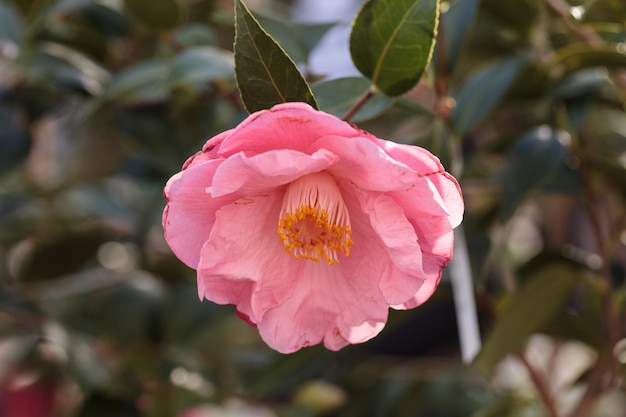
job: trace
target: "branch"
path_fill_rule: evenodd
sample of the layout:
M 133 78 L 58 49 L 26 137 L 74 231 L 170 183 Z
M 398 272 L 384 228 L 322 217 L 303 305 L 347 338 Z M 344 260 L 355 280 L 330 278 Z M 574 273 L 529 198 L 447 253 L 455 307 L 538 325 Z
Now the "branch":
M 360 110 L 363 105 L 377 93 L 376 87 L 372 85 L 358 100 L 346 113 L 342 118 L 342 120 L 347 122 Z
M 536 388 L 538 393 L 541 398 L 549 417 L 559 417 L 553 395 L 547 382 L 543 375 L 538 372 L 527 359 L 523 352 L 517 354 L 518 358 L 528 371 L 530 377 Z

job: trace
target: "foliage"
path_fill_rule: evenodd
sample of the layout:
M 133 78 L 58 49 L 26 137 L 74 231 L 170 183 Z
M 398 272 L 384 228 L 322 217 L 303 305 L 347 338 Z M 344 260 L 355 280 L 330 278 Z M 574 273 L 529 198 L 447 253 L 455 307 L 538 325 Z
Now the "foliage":
M 288 20 L 289 2 L 147 0 L 0 0 L 0 333 L 3 362 L 0 371 L 0 416 L 19 386 L 22 398 L 54 402 L 55 416 L 175 416 L 192 406 L 211 404 L 211 411 L 244 415 L 315 416 L 617 416 L 624 408 L 624 300 L 626 292 L 626 3 L 618 1 L 500 0 L 368 0 L 355 17 L 349 42 L 352 59 L 362 76 L 333 79 L 309 71 L 310 55 L 332 24 L 300 24 Z M 162 185 L 208 138 L 237 124 L 247 114 L 280 101 L 306 101 L 386 139 L 428 147 L 460 180 L 466 204 L 464 227 L 484 345 L 473 365 L 460 364 L 449 271 L 432 301 L 411 312 L 392 312 L 389 325 L 377 339 L 333 354 L 315 346 L 287 356 L 269 350 L 231 308 L 198 302 L 193 273 L 172 256 L 161 235 Z M 514 366 L 523 368 L 525 377 L 514 379 Z

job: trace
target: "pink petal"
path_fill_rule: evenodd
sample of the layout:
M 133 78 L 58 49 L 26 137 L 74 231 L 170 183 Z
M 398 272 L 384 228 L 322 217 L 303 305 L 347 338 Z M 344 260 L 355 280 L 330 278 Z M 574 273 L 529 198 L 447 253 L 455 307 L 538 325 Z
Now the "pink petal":
M 411 220 L 422 246 L 422 254 L 423 270 L 428 279 L 424 281 L 424 284 L 409 301 L 396 305 L 391 306 L 396 309 L 408 309 L 417 307 L 427 300 L 434 292 L 441 279 L 442 270 L 452 258 L 454 234 L 447 218 L 441 217 L 435 217 L 428 219 L 415 219 Z
M 327 150 L 320 150 L 311 155 L 296 151 L 286 149 L 284 150 L 273 150 L 249 157 L 242 153 L 235 154 L 224 161 L 215 174 L 211 192 L 214 197 L 218 197 L 236 192 L 242 196 L 254 193 L 264 192 L 269 189 L 286 184 L 301 176 L 314 172 L 318 172 L 337 162 L 338 158 Z
M 314 345 L 323 341 L 327 348 L 337 350 L 349 343 L 361 343 L 377 335 L 382 329 L 387 318 L 388 306 L 380 297 L 374 287 L 369 297 L 355 290 L 351 283 L 353 276 L 347 277 L 340 268 L 323 263 L 300 259 L 295 261 L 297 274 L 292 276 L 294 291 L 292 295 L 277 306 L 267 311 L 258 325 L 261 336 L 272 348 L 284 353 L 293 352 L 303 347 Z M 368 276 L 374 284 L 377 280 L 375 276 Z
M 449 214 L 451 224 L 453 228 L 457 226 L 461 223 L 464 210 L 464 204 L 461 189 L 456 179 L 446 172 L 438 159 L 431 153 L 421 147 L 398 144 L 391 142 L 378 140 L 385 149 L 388 154 L 396 160 L 405 164 L 418 172 L 421 176 L 428 177 L 436 187 L 442 199 Z
M 448 215 L 446 208 L 442 203 L 437 191 L 428 179 L 419 176 L 417 172 L 410 167 L 391 158 L 377 143 L 366 137 L 361 137 L 349 139 L 333 136 L 327 136 L 319 139 L 314 145 L 315 147 L 328 150 L 339 157 L 341 161 L 327 170 L 336 177 L 347 179 L 363 190 L 385 192 L 406 192 L 418 199 L 424 212 L 436 215 Z
M 162 222 L 168 244 L 179 259 L 192 268 L 197 268 L 200 258 L 200 252 L 202 247 L 208 239 L 215 220 L 215 211 L 224 204 L 230 202 L 231 198 L 213 198 L 206 190 L 210 185 L 214 175 L 222 160 L 203 160 L 204 156 L 200 154 L 188 164 L 187 169 L 174 175 L 167 183 L 164 190 L 167 205 L 164 211 Z
M 359 343 L 375 336 L 383 327 L 387 317 L 388 305 L 379 288 L 379 281 L 390 263 L 380 239 L 364 240 L 354 245 L 352 254 L 335 265 L 294 258 L 284 250 L 277 233 L 278 218 L 282 202 L 282 189 L 272 194 L 246 198 L 247 204 L 234 203 L 220 209 L 208 243 L 203 249 L 198 275 L 202 293 L 207 299 L 222 303 L 234 304 L 257 325 L 262 336 L 271 347 L 282 352 L 291 352 L 322 341 L 331 349 L 338 349 L 348 343 Z M 354 233 L 355 237 L 374 235 L 372 230 L 365 234 Z M 378 252 L 382 256 L 371 256 Z
M 275 106 L 269 110 L 260 111 L 252 114 L 231 132 L 222 142 L 219 149 L 220 155 L 229 156 L 239 152 L 245 152 L 248 156 L 276 149 L 289 149 L 311 154 L 310 145 L 321 136 L 332 134 L 347 137 L 353 137 L 359 135 L 359 131 L 350 125 L 329 114 L 315 110 L 305 103 L 283 103 Z
M 288 275 L 289 267 L 288 262 L 296 260 L 285 252 L 277 233 L 278 218 L 282 202 L 282 190 L 276 190 L 270 194 L 250 196 L 223 207 L 216 213 L 216 221 L 209 240 L 202 250 L 202 256 L 198 270 L 198 284 L 202 295 L 212 301 L 222 304 L 233 304 L 253 322 L 257 323 L 267 308 L 273 307 L 292 293 L 292 286 Z M 288 285 L 277 286 L 270 291 L 262 292 L 263 307 L 253 306 L 253 299 L 259 291 L 257 287 L 261 279 L 272 280 L 280 279 Z M 236 291 L 231 290 L 232 285 L 237 287 Z
M 429 298 L 435 290 L 441 278 L 442 269 L 446 266 L 452 257 L 454 237 L 452 227 L 447 217 L 441 216 L 429 216 L 425 215 L 419 211 L 419 205 L 406 203 L 402 206 L 405 214 L 414 228 L 418 238 L 422 253 L 422 268 L 424 273 L 427 278 L 413 297 L 411 301 L 391 306 L 397 309 L 404 309 L 413 308 L 421 304 Z
M 371 273 L 376 273 L 380 278 L 379 287 L 387 303 L 391 305 L 399 304 L 408 300 L 420 289 L 425 281 L 435 278 L 424 272 L 422 262 L 422 251 L 415 230 L 404 214 L 403 210 L 390 198 L 380 193 L 371 193 L 360 190 L 346 182 L 344 185 L 347 191 L 344 197 L 345 201 L 349 205 L 353 227 L 353 252 L 345 262 L 343 267 L 351 267 L 353 262 L 358 261 L 362 258 L 375 256 L 384 266 L 382 270 L 373 269 Z M 345 273 L 352 275 L 364 273 L 356 269 Z
M 392 308 L 399 310 L 411 309 L 417 307 L 425 302 L 432 296 L 436 289 L 439 282 L 439 280 L 436 281 L 432 280 L 426 280 L 424 284 L 411 299 L 399 305 L 393 305 Z

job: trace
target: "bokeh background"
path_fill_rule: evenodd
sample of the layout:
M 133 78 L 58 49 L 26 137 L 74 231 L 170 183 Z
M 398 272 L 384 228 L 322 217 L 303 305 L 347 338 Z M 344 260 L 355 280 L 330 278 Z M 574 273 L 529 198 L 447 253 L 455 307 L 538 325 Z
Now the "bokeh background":
M 420 83 L 402 98 L 378 96 L 352 121 L 380 137 L 430 148 L 460 180 L 467 205 L 464 228 L 484 348 L 473 363 L 462 363 L 449 270 L 434 297 L 419 309 L 391 313 L 388 325 L 375 340 L 334 353 L 315 346 L 287 356 L 266 348 L 254 328 L 237 318 L 233 308 L 198 300 L 194 273 L 174 257 L 164 240 L 161 224 L 164 183 L 208 138 L 239 123 L 246 116 L 236 87 L 233 68 L 233 1 L 223 0 L 0 0 L 0 417 L 416 416 L 421 417 L 626 416 L 626 397 L 622 385 L 626 348 L 623 323 L 626 268 L 626 3 L 621 0 L 462 0 L 441 2 L 442 22 L 432 63 Z M 361 1 L 251 0 L 246 2 L 264 28 L 278 40 L 306 75 L 323 109 L 340 115 L 369 84 L 351 64 L 348 42 L 350 24 Z

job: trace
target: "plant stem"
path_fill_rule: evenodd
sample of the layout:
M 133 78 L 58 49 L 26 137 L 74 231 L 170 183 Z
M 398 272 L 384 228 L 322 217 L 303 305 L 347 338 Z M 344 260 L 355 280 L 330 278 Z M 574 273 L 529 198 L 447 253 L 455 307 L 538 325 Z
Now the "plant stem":
M 372 85 L 357 101 L 346 113 L 342 118 L 343 121 L 349 122 L 352 117 L 360 110 L 363 105 L 377 93 L 376 87 Z
M 550 10 L 562 19 L 567 28 L 578 36 L 582 41 L 591 46 L 598 46 L 604 43 L 602 39 L 594 30 L 582 25 L 577 24 L 572 18 L 569 11 L 571 6 L 563 0 L 543 0 Z
M 527 359 L 524 353 L 521 352 L 516 355 L 527 370 L 532 381 L 536 388 L 538 393 L 541 398 L 549 417 L 559 417 L 559 414 L 557 410 L 553 395 L 547 382 L 544 376 L 538 372 Z
M 571 6 L 564 0 L 543 0 L 547 7 L 555 14 L 562 19 L 567 28 L 579 38 L 584 43 L 592 47 L 600 47 L 605 43 L 601 36 L 590 27 L 580 24 L 573 19 L 569 11 Z M 614 70 L 609 71 L 611 78 L 615 84 L 623 90 L 626 90 L 626 76 L 624 70 Z

